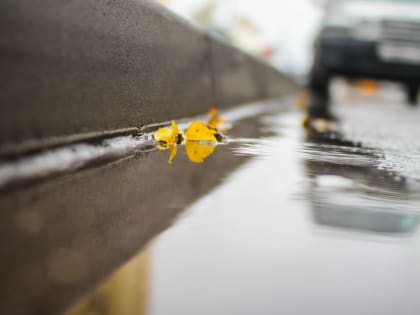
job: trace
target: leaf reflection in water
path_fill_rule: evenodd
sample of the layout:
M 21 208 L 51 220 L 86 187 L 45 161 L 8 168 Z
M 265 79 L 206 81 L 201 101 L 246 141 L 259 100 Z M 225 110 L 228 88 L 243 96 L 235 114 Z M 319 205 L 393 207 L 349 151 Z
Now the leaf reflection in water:
M 187 156 L 191 162 L 196 163 L 203 163 L 205 159 L 213 153 L 217 145 L 217 143 L 209 144 L 202 143 L 195 141 L 187 141 L 185 145 L 185 151 Z

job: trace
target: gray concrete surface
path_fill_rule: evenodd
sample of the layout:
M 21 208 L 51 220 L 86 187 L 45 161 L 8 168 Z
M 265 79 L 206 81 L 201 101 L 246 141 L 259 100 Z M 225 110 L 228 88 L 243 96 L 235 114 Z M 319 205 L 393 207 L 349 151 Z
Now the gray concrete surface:
M 293 82 L 267 65 L 243 53 L 199 30 L 153 1 L 138 0 L 110 1 L 104 0 L 46 1 L 20 0 L 5 0 L 0 3 L 0 113 L 0 155 L 17 153 L 26 150 L 88 138 L 96 137 L 104 133 L 121 132 L 136 132 L 137 128 L 144 124 L 197 114 L 206 111 L 210 105 L 225 107 L 236 104 L 280 95 L 291 88 Z

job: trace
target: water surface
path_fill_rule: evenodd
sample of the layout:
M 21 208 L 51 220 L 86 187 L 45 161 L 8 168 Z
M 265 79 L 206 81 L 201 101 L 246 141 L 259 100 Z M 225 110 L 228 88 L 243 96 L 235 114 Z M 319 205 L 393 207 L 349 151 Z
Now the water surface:
M 419 112 L 396 104 L 368 105 L 372 107 L 338 107 L 341 119 L 338 132 L 318 133 L 305 131 L 301 126 L 303 114 L 292 108 L 275 113 L 263 114 L 241 121 L 231 131 L 227 143 L 219 145 L 203 164 L 190 167 L 201 168 L 208 163 L 214 163 L 201 176 L 209 176 L 218 165 L 216 160 L 232 161 L 240 159 L 241 163 L 223 174 L 214 187 L 181 211 L 173 225 L 156 237 L 142 254 L 129 263 L 108 282 L 74 309 L 72 314 L 80 314 L 97 309 L 92 300 L 102 295 L 102 314 L 148 314 L 158 315 L 169 314 L 414 314 L 420 313 L 420 301 L 417 296 L 420 289 L 420 239 L 417 232 L 420 206 L 419 166 L 413 159 L 419 151 L 415 136 L 408 132 L 416 130 Z M 390 119 L 395 116 L 408 118 L 394 123 L 402 128 L 394 133 Z M 189 160 L 181 150 L 171 167 Z M 167 165 L 155 175 L 164 178 Z M 148 271 L 135 275 L 135 270 Z M 137 283 L 136 289 L 128 283 Z

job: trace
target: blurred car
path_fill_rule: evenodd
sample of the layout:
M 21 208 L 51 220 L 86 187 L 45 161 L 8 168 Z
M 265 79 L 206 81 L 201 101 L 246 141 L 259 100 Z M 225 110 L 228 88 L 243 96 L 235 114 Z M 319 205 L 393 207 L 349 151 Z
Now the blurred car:
M 338 75 L 350 78 L 369 78 L 390 80 L 402 83 L 405 88 L 408 103 L 413 105 L 417 103 L 420 79 L 420 0 L 333 0 L 324 2 L 325 12 L 322 27 L 315 43 L 315 55 L 309 85 L 311 91 L 328 99 L 329 95 L 328 86 L 331 78 Z

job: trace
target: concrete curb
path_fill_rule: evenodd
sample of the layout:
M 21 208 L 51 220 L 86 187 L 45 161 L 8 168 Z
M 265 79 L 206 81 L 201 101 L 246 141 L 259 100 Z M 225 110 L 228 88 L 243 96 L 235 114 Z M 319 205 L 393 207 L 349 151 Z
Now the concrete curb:
M 118 1 L 98 0 L 85 0 L 63 1 L 3 0 L 0 5 L 0 85 L 2 89 L 0 96 L 1 111 L 0 120 L 0 155 L 18 154 L 25 151 L 72 141 L 88 139 L 123 131 L 134 132 L 140 125 L 203 113 L 213 104 L 222 107 L 278 96 L 295 88 L 292 81 L 266 64 L 197 29 L 153 1 L 133 0 Z

